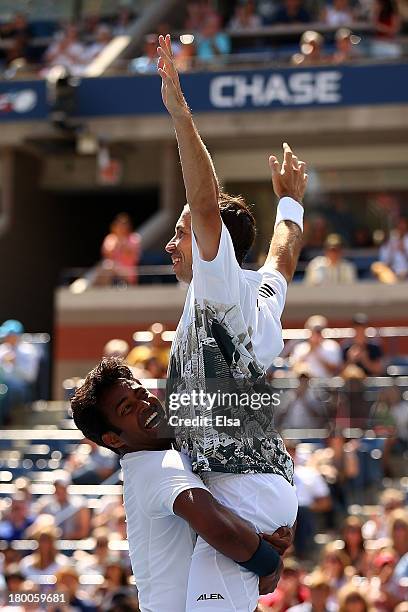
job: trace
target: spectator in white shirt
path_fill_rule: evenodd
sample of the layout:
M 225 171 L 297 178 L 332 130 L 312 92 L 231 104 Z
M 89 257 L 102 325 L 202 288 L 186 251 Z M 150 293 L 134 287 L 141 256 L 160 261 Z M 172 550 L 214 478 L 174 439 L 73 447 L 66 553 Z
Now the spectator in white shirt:
M 23 341 L 22 336 L 24 329 L 22 323 L 16 320 L 6 320 L 0 328 L 0 338 L 4 339 L 0 347 L 0 367 L 1 379 L 7 388 L 7 392 L 4 398 L 2 407 L 3 415 L 7 420 L 10 411 L 17 405 L 26 403 L 30 400 L 33 383 L 36 381 L 39 369 L 40 357 L 35 347 L 30 343 Z
M 305 276 L 305 283 L 311 285 L 336 284 L 335 285 L 353 283 L 356 279 L 356 268 L 354 264 L 348 261 L 343 258 L 343 244 L 340 234 L 330 234 L 327 238 L 325 244 L 325 251 L 324 255 L 315 257 L 307 266 Z
M 293 350 L 290 356 L 290 362 L 293 367 L 302 364 L 308 369 L 312 377 L 327 377 L 338 373 L 342 364 L 342 354 L 340 346 L 335 340 L 324 338 L 322 334 L 323 330 L 327 327 L 328 322 L 326 318 L 320 315 L 315 315 L 308 318 L 305 324 L 305 329 L 310 330 L 310 338 L 296 345 Z
M 346 25 L 350 25 L 353 20 L 353 14 L 352 10 L 350 6 L 349 0 L 333 0 L 332 5 L 328 5 L 323 9 L 322 18 L 323 22 L 330 26 L 336 27 L 340 27 Z
M 397 280 L 402 280 L 408 277 L 408 218 L 404 217 L 401 217 L 398 222 L 388 241 L 380 249 L 380 261 L 392 271 L 395 275 Z
M 84 45 L 78 40 L 78 30 L 77 26 L 73 24 L 69 24 L 63 32 L 58 32 L 55 39 L 48 48 L 45 53 L 45 60 L 48 67 L 61 66 L 65 67 L 71 74 L 77 75 L 82 73 L 83 69 L 87 62 Z

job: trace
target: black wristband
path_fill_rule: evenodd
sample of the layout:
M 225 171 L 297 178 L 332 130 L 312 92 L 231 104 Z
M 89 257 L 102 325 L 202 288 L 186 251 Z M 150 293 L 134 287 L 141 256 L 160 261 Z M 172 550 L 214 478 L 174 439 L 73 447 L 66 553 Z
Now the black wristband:
M 239 565 L 261 577 L 269 575 L 273 573 L 278 569 L 280 562 L 280 557 L 277 551 L 267 542 L 260 537 L 260 542 L 256 551 L 248 561 L 239 563 Z

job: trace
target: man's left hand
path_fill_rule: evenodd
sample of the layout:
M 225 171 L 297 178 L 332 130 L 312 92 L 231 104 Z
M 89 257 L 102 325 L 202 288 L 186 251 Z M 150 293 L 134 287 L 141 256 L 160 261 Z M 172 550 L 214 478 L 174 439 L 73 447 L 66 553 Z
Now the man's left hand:
M 278 553 L 282 556 L 293 543 L 294 532 L 294 528 L 285 527 L 281 527 L 272 534 L 268 534 L 260 533 L 259 535 L 276 549 Z M 284 567 L 281 559 L 278 567 L 273 574 L 259 578 L 259 591 L 260 595 L 271 593 L 275 590 L 280 579 Z

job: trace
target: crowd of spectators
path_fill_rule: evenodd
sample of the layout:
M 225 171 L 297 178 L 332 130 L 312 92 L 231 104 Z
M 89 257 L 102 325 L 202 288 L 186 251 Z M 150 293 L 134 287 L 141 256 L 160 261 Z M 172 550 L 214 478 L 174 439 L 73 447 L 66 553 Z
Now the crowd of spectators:
M 332 0 L 322 1 L 302 0 L 238 0 L 218 3 L 210 0 L 189 0 L 186 5 L 184 22 L 179 14 L 172 24 L 158 24 L 156 32 L 146 36 L 141 56 L 129 63 L 132 71 L 144 73 L 155 71 L 158 34 L 169 31 L 175 33 L 175 52 L 180 70 L 187 70 L 194 66 L 216 65 L 224 62 L 224 56 L 250 52 L 252 56 L 278 50 L 278 57 L 295 64 L 308 63 L 341 63 L 366 54 L 376 57 L 399 57 L 401 48 L 396 38 L 403 28 L 402 12 L 398 0 Z M 93 60 L 116 35 L 124 34 L 137 17 L 137 13 L 124 5 L 118 15 L 102 17 L 96 14 L 91 14 L 76 22 L 58 26 L 50 22 L 48 36 L 38 36 L 34 22 L 30 22 L 25 14 L 16 14 L 13 19 L 0 25 L 0 40 L 4 63 L 9 66 L 22 59 L 31 64 L 44 64 L 40 74 L 47 75 L 52 66 L 61 65 L 74 74 L 81 75 Z M 52 39 L 44 48 L 42 40 L 48 40 Z M 273 32 L 273 26 L 278 26 L 281 30 Z M 363 37 L 367 45 L 359 45 Z
M 407 484 L 403 477 L 408 451 L 408 391 L 396 379 L 373 393 L 369 377 L 385 375 L 387 359 L 379 338 L 374 336 L 365 315 L 359 312 L 352 320 L 348 337 L 342 343 L 331 336 L 326 317 L 315 315 L 306 320 L 304 339 L 287 343 L 279 364 L 271 369 L 269 378 L 285 390 L 276 415 L 277 425 L 287 438 L 286 444 L 294 460 L 299 510 L 294 544 L 284 557 L 284 570 L 276 591 L 260 598 L 258 612 L 273 611 L 403 612 L 408 593 L 408 529 Z M 138 611 L 137 586 L 133 583 L 126 544 L 126 527 L 121 495 L 118 491 L 99 495 L 97 486 L 113 478 L 117 482 L 118 461 L 116 454 L 85 439 L 62 454 L 58 466 L 49 477 L 51 487 L 48 493 L 39 495 L 29 478 L 13 478 L 14 492 L 9 496 L 0 495 L 0 596 L 4 597 L 3 609 L 7 610 L 7 592 L 51 593 L 55 590 L 65 595 L 66 606 L 55 603 L 47 608 L 53 612 L 65 609 L 67 604 L 78 610 Z M 104 349 L 104 356 L 122 356 L 140 379 L 164 379 L 168 360 L 170 336 L 162 324 L 156 323 L 146 332 L 136 335 L 133 348 L 123 339 L 112 339 Z M 371 430 L 371 436 L 351 435 L 357 428 Z M 327 379 L 341 381 L 337 387 L 328 385 Z M 30 608 L 20 607 L 19 612 L 37 609 L 32 603 Z M 329 435 L 318 435 L 318 431 L 327 430 Z M 297 436 L 287 434 L 290 430 L 297 430 Z

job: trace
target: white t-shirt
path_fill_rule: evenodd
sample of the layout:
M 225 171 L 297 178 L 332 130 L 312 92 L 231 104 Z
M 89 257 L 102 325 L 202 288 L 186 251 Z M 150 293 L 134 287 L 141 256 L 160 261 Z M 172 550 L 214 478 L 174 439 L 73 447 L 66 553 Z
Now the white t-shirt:
M 187 586 L 191 558 L 195 541 L 195 536 L 187 522 L 174 514 L 173 505 L 177 497 L 187 489 L 207 489 L 201 480 L 193 474 L 188 458 L 174 450 L 164 451 L 141 451 L 126 454 L 120 461 L 123 472 L 124 504 L 126 515 L 129 552 L 142 612 L 180 612 L 185 609 Z
M 319 357 L 323 359 L 334 366 L 340 366 L 342 362 L 342 354 L 340 346 L 337 342 L 331 339 L 323 339 L 320 345 L 313 351 L 310 350 L 310 343 L 307 341 L 301 342 L 295 346 L 291 355 L 290 359 L 292 366 L 299 363 L 307 364 L 311 376 L 316 377 L 327 377 L 332 373 L 323 365 L 319 359 Z
M 315 469 L 309 466 L 295 465 L 294 480 L 299 506 L 304 507 L 310 507 L 316 499 L 329 496 L 330 492 L 328 485 L 320 473 Z
M 168 393 L 180 394 L 197 390 L 207 392 L 210 386 L 234 389 L 234 385 L 248 386 L 250 381 L 261 380 L 266 370 L 283 349 L 281 317 L 285 302 L 287 286 L 285 278 L 269 264 L 256 271 L 242 270 L 237 262 L 232 239 L 223 222 L 218 253 L 212 261 L 205 261 L 200 256 L 194 233 L 192 232 L 193 279 L 189 287 L 184 308 L 171 349 L 168 376 Z M 212 423 L 188 428 L 181 426 L 176 430 L 177 447 L 188 453 L 192 462 L 193 471 L 201 472 L 208 471 L 240 473 L 274 473 L 282 475 L 291 483 L 293 474 L 293 464 L 273 423 L 273 407 L 258 412 L 242 408 L 240 403 L 239 411 L 234 411 L 246 425 L 234 434 L 229 428 L 227 434 Z M 233 411 L 227 406 L 219 404 L 211 411 L 208 405 L 189 405 L 178 409 L 178 419 L 199 416 L 210 418 L 216 412 L 230 415 Z

